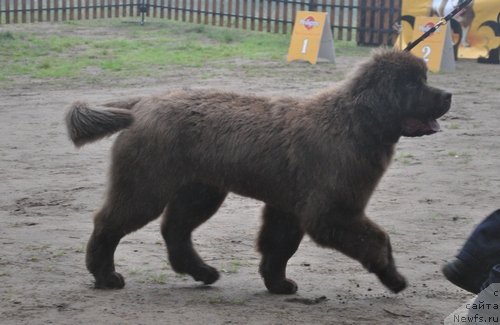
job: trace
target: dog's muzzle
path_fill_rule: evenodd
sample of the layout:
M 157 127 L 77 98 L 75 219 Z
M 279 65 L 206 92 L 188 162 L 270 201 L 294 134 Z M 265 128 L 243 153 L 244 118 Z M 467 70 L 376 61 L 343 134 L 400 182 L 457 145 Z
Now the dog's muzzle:
M 422 119 L 423 118 L 410 117 L 404 118 L 402 122 L 402 135 L 409 137 L 416 137 L 433 134 L 439 132 L 441 129 L 437 119 L 447 113 L 450 110 L 452 94 L 444 91 L 440 91 L 438 95 L 438 99 L 435 101 L 438 103 L 437 107 L 433 109 L 431 117 Z

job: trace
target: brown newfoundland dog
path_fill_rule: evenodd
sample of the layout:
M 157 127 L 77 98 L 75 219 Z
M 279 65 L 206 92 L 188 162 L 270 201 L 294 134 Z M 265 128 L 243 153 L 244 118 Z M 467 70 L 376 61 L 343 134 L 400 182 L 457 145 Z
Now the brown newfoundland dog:
M 82 103 L 75 103 L 68 112 L 66 121 L 70 137 L 77 147 L 122 130 L 113 145 L 111 169 L 107 198 L 95 217 L 94 229 L 88 244 L 86 259 L 87 268 L 94 275 L 96 288 L 123 288 L 125 279 L 115 271 L 113 256 L 120 239 L 163 214 L 161 231 L 166 244 L 171 265 L 176 272 L 189 274 L 196 280 L 210 285 L 220 277 L 217 270 L 205 263 L 193 248 L 191 234 L 193 230 L 214 215 L 229 192 L 264 201 L 263 223 L 258 240 L 258 247 L 262 255 L 260 271 L 268 290 L 273 293 L 291 294 L 297 291 L 297 285 L 285 276 L 287 261 L 295 253 L 305 233 L 319 245 L 336 249 L 357 260 L 369 271 L 375 273 L 383 284 L 395 293 L 406 288 L 406 280 L 397 271 L 391 251 L 389 236 L 365 215 L 365 208 L 378 182 L 391 161 L 395 145 L 401 136 L 420 136 L 434 133 L 440 129 L 436 120 L 449 110 L 452 94 L 426 85 L 426 67 L 423 61 L 408 53 L 392 50 L 378 50 L 343 83 L 308 98 L 271 98 L 227 92 L 203 90 L 183 90 L 162 95 L 130 99 L 106 104 L 107 109 L 93 109 Z

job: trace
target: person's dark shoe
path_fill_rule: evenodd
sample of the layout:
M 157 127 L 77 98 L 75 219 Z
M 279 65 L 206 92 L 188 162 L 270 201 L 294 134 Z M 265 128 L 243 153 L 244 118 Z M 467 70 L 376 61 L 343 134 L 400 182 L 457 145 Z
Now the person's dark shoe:
M 481 287 L 484 282 L 489 276 L 476 271 L 472 268 L 459 259 L 455 259 L 448 263 L 443 266 L 442 271 L 447 280 L 459 287 L 467 291 L 472 293 L 477 294 L 481 291 Z

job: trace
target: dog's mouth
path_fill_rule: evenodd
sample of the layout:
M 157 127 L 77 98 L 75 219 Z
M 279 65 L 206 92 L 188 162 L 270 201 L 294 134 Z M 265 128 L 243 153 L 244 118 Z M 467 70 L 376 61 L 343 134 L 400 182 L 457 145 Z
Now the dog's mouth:
M 430 135 L 442 131 L 437 120 L 448 112 L 451 106 L 452 94 L 428 86 L 429 90 L 424 97 L 423 104 L 417 105 L 418 109 L 414 112 L 421 112 L 420 114 L 403 116 L 401 123 L 401 135 L 409 137 L 418 137 L 426 135 Z
M 436 133 L 440 131 L 440 126 L 436 119 L 425 120 L 421 120 L 411 117 L 409 117 L 402 120 L 402 135 L 409 137 L 417 137 L 426 135 L 430 135 Z

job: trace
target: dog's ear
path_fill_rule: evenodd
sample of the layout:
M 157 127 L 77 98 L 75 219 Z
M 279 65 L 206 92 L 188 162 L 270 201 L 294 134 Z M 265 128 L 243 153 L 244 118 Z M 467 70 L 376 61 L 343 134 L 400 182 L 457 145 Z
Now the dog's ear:
M 355 71 L 350 77 L 348 81 L 349 86 L 346 89 L 350 89 L 352 97 L 355 99 L 356 104 L 368 107 L 373 106 L 373 103 L 381 103 L 389 109 L 391 105 L 390 98 L 395 95 L 392 91 L 390 95 L 386 93 L 395 88 L 394 78 L 395 78 L 393 69 L 387 57 L 393 51 L 381 50 L 373 51 L 371 58 L 360 64 Z

